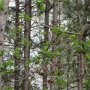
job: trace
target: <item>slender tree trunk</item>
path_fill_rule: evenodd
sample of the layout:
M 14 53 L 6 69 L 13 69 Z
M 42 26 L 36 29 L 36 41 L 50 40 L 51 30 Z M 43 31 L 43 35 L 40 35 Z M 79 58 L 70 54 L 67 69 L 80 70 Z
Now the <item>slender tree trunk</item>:
M 2 11 L 0 11 L 0 52 L 4 51 L 3 50 L 4 40 L 4 32 L 6 24 L 7 14 L 9 2 L 9 0 L 5 0 L 3 1 L 4 3 L 4 7 L 3 5 L 4 10 Z M 2 76 L 0 74 L 0 90 L 2 90 L 2 77 L 1 79 Z M 2 57 L 0 57 L 0 64 L 2 64 Z M 1 0 L 0 2 L 2 2 Z
M 54 3 L 54 7 L 53 7 L 53 27 L 57 27 L 57 19 L 58 19 L 58 1 L 53 0 L 53 3 Z M 54 82 L 55 80 L 54 80 L 55 78 L 53 77 L 54 75 L 55 70 L 53 70 L 53 69 L 57 68 L 56 66 L 53 65 L 50 66 L 50 72 L 51 72 L 51 80 L 53 81 L 53 83 L 50 84 L 50 90 L 57 90 L 58 87 L 57 88 Z M 54 52 L 56 48 L 56 40 L 55 39 L 56 38 L 56 35 L 53 34 L 52 36 L 52 41 L 54 41 L 54 43 L 52 43 L 52 52 Z M 52 64 L 53 62 L 58 62 L 56 61 L 56 58 L 54 58 L 52 59 Z M 55 41 L 54 40 L 55 40 Z
M 83 90 L 83 81 L 84 69 L 84 57 L 83 53 L 82 53 L 78 55 L 79 65 L 79 84 L 78 82 L 79 86 L 78 84 L 78 90 Z
M 81 53 L 78 53 L 77 60 L 78 58 L 78 64 L 79 62 L 78 67 L 78 71 L 79 69 L 78 74 L 78 90 L 83 90 L 83 82 L 84 68 L 84 56 L 83 52 L 79 52 Z M 77 20 L 78 26 L 78 30 L 81 30 L 81 25 L 82 27 L 81 22 L 81 12 L 79 11 L 77 11 L 77 17 L 78 15 Z M 76 5 L 78 5 L 76 6 L 80 5 L 81 1 L 82 0 L 76 0 Z M 81 38 L 79 35 L 78 39 L 80 42 L 84 42 L 84 40 L 79 38 Z M 79 7 L 77 7 L 77 8 L 78 8 Z M 82 46 L 82 48 L 83 48 L 83 47 Z
M 44 31 L 45 33 L 44 38 L 44 42 L 47 43 L 48 42 L 48 38 L 49 26 L 48 28 L 49 24 L 49 0 L 45 0 L 45 26 Z M 47 69 L 48 71 L 47 64 L 46 65 L 45 61 L 44 59 L 42 63 L 43 65 L 43 90 L 47 90 L 48 89 L 47 84 Z
M 19 80 L 20 74 L 19 76 L 20 68 L 19 70 L 20 66 L 20 58 L 16 56 L 18 55 L 15 55 L 15 77 L 14 78 L 15 82 L 14 86 L 14 90 L 20 90 L 20 78 Z M 15 0 L 16 6 L 16 12 L 15 25 L 16 29 L 14 30 L 16 30 L 16 34 L 15 45 L 15 50 L 17 50 L 18 49 L 19 51 L 19 33 L 18 31 L 19 27 L 19 0 Z
M 69 90 L 70 77 L 69 73 L 70 75 L 70 63 L 69 65 L 71 57 L 70 54 L 71 56 L 71 50 L 70 49 L 68 50 L 67 61 L 67 90 Z M 68 49 L 70 46 L 70 41 L 67 43 L 68 47 Z
M 23 90 L 30 90 L 29 85 L 30 87 L 29 78 L 29 69 L 30 55 L 30 42 L 29 44 L 30 40 L 31 24 L 31 19 L 30 20 L 26 20 L 25 23 L 24 37 L 24 38 L 27 42 L 26 44 L 25 42 L 24 51 L 24 69 L 25 67 L 24 74 L 24 86 Z M 25 0 L 25 12 L 26 16 L 29 16 L 31 18 L 31 0 Z
M 4 51 L 3 50 L 3 41 L 1 45 L 1 39 L 0 40 L 0 52 Z M 0 90 L 2 89 L 2 75 L 0 75 Z M 0 57 L 0 64 L 2 64 L 2 57 Z M 0 35 L 0 37 L 4 38 L 3 37 L 3 36 Z M 1 30 L 0 33 L 1 35 Z

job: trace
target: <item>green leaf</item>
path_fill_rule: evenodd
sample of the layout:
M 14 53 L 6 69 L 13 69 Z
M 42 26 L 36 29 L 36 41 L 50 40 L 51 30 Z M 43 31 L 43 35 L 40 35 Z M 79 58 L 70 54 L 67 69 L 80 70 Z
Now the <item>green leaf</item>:
M 77 37 L 77 36 L 73 34 L 69 36 L 72 41 L 75 41 Z
M 85 53 L 90 53 L 90 40 L 89 40 L 85 42 L 84 45 L 84 49 Z
M 9 39 L 11 39 L 15 40 L 16 38 L 16 30 L 15 29 L 11 29 L 8 31 L 8 35 L 7 35 Z
M 2 90 L 12 90 L 14 89 L 10 86 L 4 86 Z
M 31 17 L 28 15 L 26 13 L 24 17 L 25 21 L 30 21 Z
M 31 41 L 30 41 L 25 38 L 21 38 L 21 42 L 20 42 L 23 46 L 27 46 L 32 45 Z
M 90 46 L 90 40 L 89 40 L 85 42 L 85 45 Z
M 4 53 L 4 50 L 1 50 L 0 53 L 0 57 L 2 57 Z
M 31 19 L 31 17 L 25 13 L 20 13 L 19 16 L 20 18 L 25 20 L 26 21 L 30 21 Z
M 19 48 L 16 48 L 15 51 L 15 56 L 18 58 L 20 58 L 20 52 Z
M 38 53 L 46 57 L 47 58 L 52 58 L 53 57 L 53 53 L 52 52 L 47 50 L 48 51 L 45 50 L 43 50 Z
M 90 78 L 86 79 L 85 80 L 84 84 L 85 86 L 85 90 L 90 90 Z
M 41 59 L 41 57 L 40 56 L 36 56 L 32 58 L 32 62 L 36 64 L 39 64 Z
M 62 33 L 62 29 L 58 27 L 53 27 L 52 29 L 52 33 L 56 34 L 57 35 L 61 35 Z
M 70 4 L 70 0 L 63 0 L 64 4 L 66 5 Z
M 4 0 L 0 0 L 0 11 L 3 11 L 4 9 Z
M 56 79 L 56 84 L 61 88 L 65 88 L 67 84 L 67 82 L 59 76 L 57 76 Z
M 44 0 L 36 0 L 36 3 L 38 8 L 41 12 L 45 10 Z
M 61 55 L 60 51 L 58 50 L 57 49 L 54 53 L 54 54 L 56 57 Z
M 14 62 L 10 59 L 8 59 L 4 64 L 4 66 L 13 66 L 14 64 Z
M 85 63 L 88 65 L 90 65 L 90 53 L 86 53 L 85 56 L 85 61 L 86 59 Z
M 84 51 L 84 47 L 83 49 L 84 43 L 77 40 L 76 39 L 73 43 L 72 47 L 73 47 L 75 51 L 79 53 Z
M 22 32 L 22 28 L 19 26 L 20 27 L 16 28 L 15 32 L 17 33 L 21 33 Z

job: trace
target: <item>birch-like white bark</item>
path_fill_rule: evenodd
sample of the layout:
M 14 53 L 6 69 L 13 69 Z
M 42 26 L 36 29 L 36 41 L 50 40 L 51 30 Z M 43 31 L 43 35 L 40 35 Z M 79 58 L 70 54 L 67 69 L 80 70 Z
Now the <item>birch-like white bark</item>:
M 0 51 L 4 50 L 3 49 L 4 41 L 4 34 L 6 23 L 7 18 L 7 14 L 9 2 L 9 0 L 4 0 L 4 10 L 2 11 L 0 11 Z M 0 74 L 0 90 L 2 90 L 2 79 L 1 78 L 2 76 Z M 0 66 L 2 63 L 2 57 L 0 57 Z

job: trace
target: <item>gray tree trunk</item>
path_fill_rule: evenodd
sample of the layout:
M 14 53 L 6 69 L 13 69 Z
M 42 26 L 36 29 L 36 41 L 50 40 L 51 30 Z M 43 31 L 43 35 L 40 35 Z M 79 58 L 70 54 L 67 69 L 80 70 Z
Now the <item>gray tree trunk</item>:
M 5 10 L 1 11 L 0 12 L 0 52 L 3 51 L 4 37 L 4 32 L 6 24 L 7 16 L 8 7 L 9 3 L 9 0 L 4 0 L 4 4 L 3 9 Z M 0 74 L 0 90 L 2 90 L 2 79 L 1 78 L 2 76 Z M 2 64 L 2 57 L 0 57 L 0 64 Z
M 84 63 L 85 63 L 85 57 L 84 57 L 84 53 L 83 52 L 80 52 L 78 53 L 78 56 L 77 56 L 78 62 L 79 64 L 78 64 L 78 90 L 84 90 L 84 88 L 83 88 L 84 77 L 83 76 L 84 76 Z M 78 16 L 77 23 L 78 23 L 78 27 L 77 28 L 78 30 L 83 31 L 83 26 L 81 22 L 82 21 L 82 18 L 81 18 L 81 12 L 80 11 L 77 11 L 77 16 Z M 83 37 L 83 35 L 80 36 L 78 36 L 78 39 L 79 41 L 84 43 L 85 42 L 85 37 Z M 85 21 L 86 22 L 87 20 L 86 19 L 87 19 L 87 14 L 86 14 L 86 10 L 84 11 L 85 15 L 84 14 L 83 21 Z M 77 4 L 77 6 L 80 5 L 81 2 L 81 0 L 76 0 L 76 4 Z M 88 1 L 88 0 L 85 0 L 84 4 L 86 1 Z M 90 1 L 90 0 L 89 0 Z M 85 7 L 84 7 L 85 8 Z M 83 46 L 82 46 L 83 47 Z
M 56 0 L 57 1 L 53 0 L 54 5 L 53 10 L 53 27 L 56 27 L 57 26 L 58 12 L 58 1 Z M 53 76 L 54 76 L 54 73 L 57 68 L 56 66 L 52 65 L 50 67 L 51 78 L 52 82 L 50 85 L 50 90 L 57 90 L 57 87 L 54 83 L 55 79 Z M 54 52 L 56 48 L 56 41 L 53 40 L 55 40 L 56 36 L 54 33 L 52 36 L 52 41 L 54 41 L 54 44 L 53 42 L 52 45 L 52 52 Z M 52 61 L 53 65 L 54 63 L 53 62 L 57 63 L 57 58 L 53 58 Z

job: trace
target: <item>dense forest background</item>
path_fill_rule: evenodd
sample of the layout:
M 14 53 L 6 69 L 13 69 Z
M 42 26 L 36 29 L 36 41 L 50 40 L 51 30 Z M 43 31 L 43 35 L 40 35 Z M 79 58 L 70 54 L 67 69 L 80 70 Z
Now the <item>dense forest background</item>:
M 90 90 L 90 0 L 0 0 L 0 90 Z

